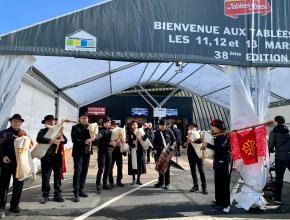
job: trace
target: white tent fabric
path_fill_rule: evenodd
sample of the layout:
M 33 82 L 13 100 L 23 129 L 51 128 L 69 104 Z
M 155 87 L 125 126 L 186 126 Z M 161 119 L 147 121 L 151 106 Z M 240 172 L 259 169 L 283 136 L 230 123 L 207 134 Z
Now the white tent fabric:
M 177 66 L 173 63 L 141 63 L 84 59 L 78 58 L 56 57 L 36 56 L 37 61 L 34 66 L 59 88 L 77 103 L 82 106 L 109 96 L 131 87 L 153 83 L 164 83 L 179 87 L 192 93 L 203 97 L 226 108 L 230 108 L 230 75 L 226 73 L 224 66 L 203 64 L 183 64 L 182 72 L 176 72 Z M 285 68 L 276 68 L 272 70 L 271 91 L 272 95 L 269 101 L 274 102 L 290 99 L 290 92 L 287 88 L 287 83 L 290 79 L 289 69 Z
M 0 130 L 5 129 L 7 125 L 8 119 L 15 103 L 17 93 L 19 89 L 20 83 L 21 78 L 25 73 L 33 64 L 36 60 L 31 56 L 26 56 L 4 55 L 0 55 L 0 116 L 1 114 L 0 121 Z
M 265 122 L 268 110 L 270 90 L 270 73 L 269 68 L 248 68 L 227 66 L 226 70 L 231 76 L 231 105 L 230 109 L 231 119 L 231 125 L 232 129 L 238 129 L 259 123 Z M 266 183 L 268 172 L 269 158 L 267 153 L 265 157 L 258 157 L 258 163 L 249 165 L 244 165 L 242 160 L 235 161 L 235 166 L 242 177 L 245 184 L 242 186 L 241 191 L 234 196 L 234 198 L 238 204 L 237 206 L 248 210 L 253 206 L 257 206 L 261 209 L 265 209 L 266 202 L 263 197 L 263 189 Z M 250 76 L 254 74 L 254 79 Z

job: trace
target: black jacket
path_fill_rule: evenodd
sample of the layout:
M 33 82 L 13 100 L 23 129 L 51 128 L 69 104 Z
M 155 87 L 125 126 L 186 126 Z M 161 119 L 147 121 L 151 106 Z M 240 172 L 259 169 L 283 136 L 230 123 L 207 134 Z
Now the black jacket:
M 290 136 L 288 127 L 286 125 L 282 124 L 283 125 L 277 125 L 270 133 L 268 143 L 269 151 L 273 153 L 275 149 L 275 159 L 278 160 L 290 160 Z
M 48 128 L 45 128 L 41 129 L 38 133 L 37 138 L 37 142 L 41 144 L 48 144 L 51 140 L 51 139 L 44 137 L 48 130 Z M 52 155 L 56 153 L 57 145 L 53 144 L 52 144 L 46 153 L 46 155 Z M 63 134 L 64 140 L 64 141 L 60 143 L 62 144 L 66 144 L 67 142 L 67 138 Z M 57 153 L 58 154 L 60 154 L 62 149 L 60 148 L 62 147 L 59 147 Z
M 160 132 L 162 131 L 158 129 L 154 134 L 154 143 L 153 150 L 162 149 L 166 146 L 164 146 L 162 137 Z M 172 146 L 175 141 L 176 143 L 176 139 L 171 129 L 167 129 L 163 131 L 162 132 L 167 146 L 168 145 Z
M 232 163 L 232 159 L 230 149 L 230 141 L 228 136 L 224 135 L 220 136 L 217 136 L 214 140 L 214 145 L 208 144 L 207 147 L 215 151 L 214 156 L 213 167 L 215 171 L 227 172 L 231 172 Z
M 0 132 L 0 164 L 3 163 L 3 159 L 6 155 L 12 162 L 12 163 L 16 163 L 16 156 L 14 144 L 14 140 L 18 137 L 20 129 L 19 131 L 15 131 L 12 127 L 8 127 L 10 128 L 4 130 Z
M 154 133 L 153 129 L 146 128 L 145 130 L 144 128 L 144 131 L 147 136 L 152 144 L 153 146 L 154 138 Z
M 107 128 L 109 129 L 103 127 L 103 128 L 100 129 L 98 134 L 96 140 L 98 147 L 99 152 L 103 152 L 109 149 L 113 148 L 114 147 L 110 145 L 111 139 L 111 133 L 112 135 L 111 129 Z
M 73 144 L 72 156 L 75 157 L 80 157 L 87 153 L 91 153 L 92 152 L 87 152 L 88 148 L 88 145 L 85 144 L 86 139 L 90 139 L 90 134 L 88 128 L 79 123 L 79 124 L 72 126 L 71 135 L 72 140 Z
M 174 134 L 176 138 L 176 141 L 179 143 L 183 142 L 182 141 L 182 139 L 181 130 L 177 128 L 174 128 L 172 129 Z

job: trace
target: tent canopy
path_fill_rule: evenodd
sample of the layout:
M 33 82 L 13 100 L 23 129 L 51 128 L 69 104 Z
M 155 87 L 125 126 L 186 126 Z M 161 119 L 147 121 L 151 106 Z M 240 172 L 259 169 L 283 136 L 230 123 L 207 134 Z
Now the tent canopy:
M 62 91 L 70 97 L 77 103 L 82 106 L 120 92 L 131 87 L 153 83 L 165 83 L 175 86 L 212 101 L 229 109 L 230 82 L 230 78 L 224 71 L 224 66 L 203 64 L 184 63 L 182 72 L 176 73 L 176 64 L 171 62 L 167 63 L 142 63 L 86 59 L 65 57 L 54 57 L 36 56 L 37 60 L 34 66 L 58 87 Z M 290 91 L 287 84 L 290 79 L 290 72 L 288 68 L 272 68 L 271 95 L 271 102 L 285 101 L 290 99 Z

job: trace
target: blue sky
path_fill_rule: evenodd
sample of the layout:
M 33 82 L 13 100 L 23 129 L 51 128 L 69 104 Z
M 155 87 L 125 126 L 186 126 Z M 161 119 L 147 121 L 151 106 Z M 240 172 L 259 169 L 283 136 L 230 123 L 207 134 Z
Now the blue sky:
M 0 0 L 0 11 L 1 9 L 0 18 L 0 34 L 6 33 L 38 22 L 48 19 L 70 12 L 104 1 L 105 0 Z

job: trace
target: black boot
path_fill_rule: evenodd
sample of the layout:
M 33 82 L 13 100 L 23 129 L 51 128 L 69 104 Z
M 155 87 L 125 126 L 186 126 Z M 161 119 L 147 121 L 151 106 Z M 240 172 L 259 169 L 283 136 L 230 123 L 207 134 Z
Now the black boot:
M 84 197 L 84 198 L 88 197 L 88 195 L 82 191 L 79 193 L 79 197 Z
M 78 194 L 74 194 L 74 197 L 73 202 L 79 202 L 80 200 L 79 195 Z
M 118 181 L 117 184 L 117 186 L 122 187 L 124 187 L 124 184 L 120 181 Z
M 15 213 L 21 213 L 22 210 L 21 209 L 18 205 L 17 207 L 10 207 L 9 211 Z
M 107 184 L 103 185 L 103 190 L 110 190 L 112 188 L 108 185 Z
M 66 200 L 61 196 L 63 195 L 55 195 L 53 199 L 53 201 L 58 202 L 63 202 Z
M 196 185 L 194 185 L 190 191 L 191 192 L 195 192 L 199 190 L 198 186 Z
M 42 197 L 41 201 L 40 199 L 40 204 L 46 204 L 48 201 L 49 200 L 48 197 Z
M 101 194 L 101 187 L 102 186 L 98 185 L 96 187 L 96 192 L 97 194 Z
M 157 183 L 153 186 L 156 188 L 159 188 L 163 186 L 163 184 Z
M 207 195 L 208 193 L 208 192 L 205 186 L 203 186 L 202 189 L 202 194 Z
M 142 184 L 140 180 L 140 175 L 138 175 L 137 182 L 135 182 L 139 185 L 143 185 Z

